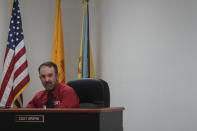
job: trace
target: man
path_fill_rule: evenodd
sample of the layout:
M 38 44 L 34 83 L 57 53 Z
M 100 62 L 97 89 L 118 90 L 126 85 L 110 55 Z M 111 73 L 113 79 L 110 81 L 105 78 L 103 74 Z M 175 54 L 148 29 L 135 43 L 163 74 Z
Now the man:
M 45 89 L 45 90 L 38 92 L 34 97 L 28 104 L 26 107 L 29 108 L 72 108 L 79 107 L 79 99 L 73 88 L 72 88 L 67 85 L 58 82 L 58 72 L 57 65 L 52 62 L 46 62 L 42 64 L 41 64 L 38 69 L 40 79 Z

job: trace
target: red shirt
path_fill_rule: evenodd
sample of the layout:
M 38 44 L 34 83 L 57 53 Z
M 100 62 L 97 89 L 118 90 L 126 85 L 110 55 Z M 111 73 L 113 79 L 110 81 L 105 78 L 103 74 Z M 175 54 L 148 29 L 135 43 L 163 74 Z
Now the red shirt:
M 67 85 L 61 84 L 63 83 L 58 83 L 56 87 L 54 88 L 52 92 L 53 96 L 53 100 L 54 108 L 72 108 L 79 107 L 79 99 L 73 88 L 72 88 Z M 46 104 L 48 100 L 47 95 L 48 97 L 48 91 L 44 90 L 39 92 L 34 96 L 34 97 L 28 104 L 26 107 L 29 108 L 42 108 L 46 107 Z

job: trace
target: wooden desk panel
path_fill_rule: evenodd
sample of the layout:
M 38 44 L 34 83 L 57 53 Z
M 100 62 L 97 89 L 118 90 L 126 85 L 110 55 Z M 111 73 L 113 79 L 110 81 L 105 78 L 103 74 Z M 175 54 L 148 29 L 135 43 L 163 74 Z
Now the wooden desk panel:
M 58 129 L 70 131 L 123 131 L 123 112 L 124 108 L 122 107 L 112 107 L 110 108 L 88 109 L 73 108 L 61 109 L 56 108 L 52 109 L 27 108 L 11 109 L 0 109 L 0 118 L 1 128 L 8 129 L 43 129 Z M 44 121 L 35 121 L 38 117 L 42 118 L 43 116 Z M 24 120 L 25 121 L 18 121 L 17 122 L 17 118 L 18 119 Z M 25 120 L 26 118 L 30 120 Z

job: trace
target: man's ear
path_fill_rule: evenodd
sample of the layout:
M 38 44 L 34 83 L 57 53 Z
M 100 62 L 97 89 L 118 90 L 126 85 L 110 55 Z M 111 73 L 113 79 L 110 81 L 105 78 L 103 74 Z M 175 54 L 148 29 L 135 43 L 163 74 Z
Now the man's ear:
M 40 81 L 41 79 L 41 75 L 39 75 Z

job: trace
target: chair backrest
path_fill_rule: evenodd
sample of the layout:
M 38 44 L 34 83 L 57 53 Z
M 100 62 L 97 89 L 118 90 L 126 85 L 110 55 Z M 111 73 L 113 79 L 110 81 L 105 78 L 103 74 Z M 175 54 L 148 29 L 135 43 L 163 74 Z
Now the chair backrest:
M 110 105 L 110 93 L 109 89 L 108 84 L 107 82 L 101 79 L 89 78 L 81 78 L 83 79 L 72 80 L 67 83 L 70 86 L 74 89 L 79 97 L 80 101 L 80 108 L 94 108 L 109 107 Z

